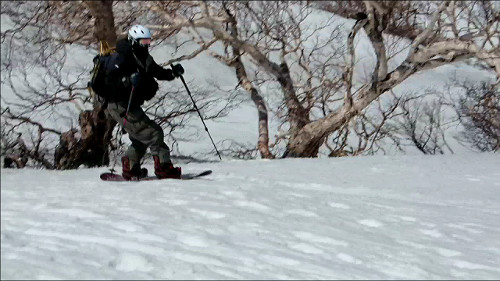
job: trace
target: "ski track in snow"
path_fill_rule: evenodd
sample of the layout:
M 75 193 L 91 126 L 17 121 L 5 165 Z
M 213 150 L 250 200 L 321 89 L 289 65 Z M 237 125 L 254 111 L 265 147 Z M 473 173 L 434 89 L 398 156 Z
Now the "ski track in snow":
M 138 183 L 104 183 L 97 176 L 104 169 L 81 169 L 73 171 L 13 170 L 2 169 L 1 203 L 1 279 L 305 279 L 500 279 L 500 219 L 500 193 L 498 189 L 500 161 L 498 155 L 479 154 L 474 156 L 426 157 L 364 157 L 340 159 L 290 159 L 270 161 L 231 161 L 208 164 L 190 164 L 183 167 L 185 171 L 209 168 L 215 172 L 204 179 L 189 181 L 172 180 Z

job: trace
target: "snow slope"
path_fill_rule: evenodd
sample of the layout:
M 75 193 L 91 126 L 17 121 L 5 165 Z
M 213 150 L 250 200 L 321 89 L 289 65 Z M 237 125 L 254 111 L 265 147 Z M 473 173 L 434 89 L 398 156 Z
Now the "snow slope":
M 213 169 L 213 174 L 201 180 L 106 183 L 99 180 L 98 175 L 107 169 L 82 169 L 69 171 L 23 170 L 1 169 L 1 279 L 8 279 L 500 279 L 500 273 L 500 158 L 498 154 L 471 154 L 444 156 L 380 156 L 332 159 L 297 159 L 213 162 L 182 165 L 185 172 Z

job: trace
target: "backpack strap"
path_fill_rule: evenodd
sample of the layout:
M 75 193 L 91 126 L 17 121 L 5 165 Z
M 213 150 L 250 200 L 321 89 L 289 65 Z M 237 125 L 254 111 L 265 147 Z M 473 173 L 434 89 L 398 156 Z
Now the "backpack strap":
M 116 47 L 111 48 L 107 42 L 108 41 L 102 40 L 100 42 L 100 55 L 108 55 L 112 53 L 116 52 Z
M 141 67 L 147 72 L 149 67 L 153 61 L 153 60 L 152 56 L 148 54 L 145 65 L 144 65 L 136 55 L 134 52 L 132 52 L 135 59 L 139 66 Z M 139 68 L 138 71 L 139 73 Z

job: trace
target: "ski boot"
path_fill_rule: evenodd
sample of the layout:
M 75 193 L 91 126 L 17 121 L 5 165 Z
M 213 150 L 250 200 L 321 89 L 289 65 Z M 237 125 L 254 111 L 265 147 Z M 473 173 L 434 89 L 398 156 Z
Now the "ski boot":
M 141 169 L 140 164 L 141 163 L 134 163 L 131 168 L 130 165 L 130 161 L 128 157 L 124 156 L 121 158 L 122 162 L 122 175 L 125 179 L 130 181 L 133 180 L 137 181 L 138 180 L 142 178 L 146 177 L 148 172 L 146 168 Z
M 154 161 L 155 175 L 160 179 L 171 178 L 180 179 L 181 177 L 181 168 L 179 167 L 174 167 L 172 163 L 170 162 L 160 163 L 160 160 L 158 156 L 153 156 Z

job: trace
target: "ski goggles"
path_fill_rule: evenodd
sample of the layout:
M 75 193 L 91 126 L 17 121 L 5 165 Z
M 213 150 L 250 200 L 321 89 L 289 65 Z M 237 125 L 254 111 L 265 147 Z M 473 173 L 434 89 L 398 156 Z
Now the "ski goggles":
M 142 38 L 138 40 L 138 42 L 141 46 L 146 47 L 144 46 L 149 46 L 151 43 L 151 38 Z

